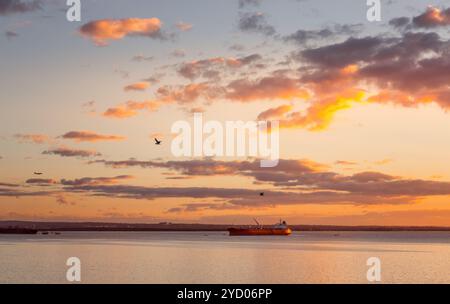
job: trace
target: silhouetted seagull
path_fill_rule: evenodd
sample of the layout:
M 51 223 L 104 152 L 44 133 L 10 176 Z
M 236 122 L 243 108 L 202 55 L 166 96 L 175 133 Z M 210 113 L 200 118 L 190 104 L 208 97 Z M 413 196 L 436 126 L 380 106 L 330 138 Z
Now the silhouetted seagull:
M 260 194 L 260 196 L 264 196 L 264 192 L 260 192 L 259 196 Z
M 163 141 L 156 139 L 158 138 L 154 138 L 155 142 L 156 145 L 160 145 L 162 142 Z
M 34 172 L 34 175 L 42 175 L 44 173 L 38 172 Z

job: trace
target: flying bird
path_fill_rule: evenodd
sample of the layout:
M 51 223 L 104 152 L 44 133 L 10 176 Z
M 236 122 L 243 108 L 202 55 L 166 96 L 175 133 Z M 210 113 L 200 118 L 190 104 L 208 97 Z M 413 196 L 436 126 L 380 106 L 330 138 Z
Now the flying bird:
M 155 142 L 156 145 L 160 145 L 162 142 L 163 141 L 156 139 L 158 138 L 154 138 Z
M 42 175 L 44 173 L 38 172 L 34 172 L 34 175 Z
M 264 192 L 260 192 L 259 196 L 260 194 L 260 196 L 264 196 Z

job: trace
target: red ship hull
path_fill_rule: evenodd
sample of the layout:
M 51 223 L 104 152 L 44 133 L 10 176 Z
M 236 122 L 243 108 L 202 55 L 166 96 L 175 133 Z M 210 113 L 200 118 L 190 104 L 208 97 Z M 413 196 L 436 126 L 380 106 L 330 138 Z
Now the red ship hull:
M 231 236 L 249 236 L 270 235 L 281 235 L 286 236 L 291 234 L 292 230 L 289 228 L 282 229 L 262 228 L 230 228 L 228 229 L 230 237 Z

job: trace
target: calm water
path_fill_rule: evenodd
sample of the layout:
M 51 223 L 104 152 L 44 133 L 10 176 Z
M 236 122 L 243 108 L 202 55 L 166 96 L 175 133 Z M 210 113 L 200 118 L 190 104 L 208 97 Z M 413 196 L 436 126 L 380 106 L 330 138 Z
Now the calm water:
M 370 257 L 379 257 L 381 261 L 381 274 L 383 283 L 450 283 L 450 232 L 299 232 L 287 237 L 230 237 L 224 232 L 64 232 L 60 235 L 13 236 L 0 235 L 0 283 L 66 283 L 67 258 L 73 256 L 80 258 L 82 265 L 82 283 L 366 283 L 366 260 Z

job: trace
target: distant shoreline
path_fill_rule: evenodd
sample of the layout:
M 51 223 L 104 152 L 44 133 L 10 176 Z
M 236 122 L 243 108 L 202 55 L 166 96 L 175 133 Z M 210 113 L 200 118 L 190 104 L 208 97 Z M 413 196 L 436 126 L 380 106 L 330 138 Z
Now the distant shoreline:
M 100 231 L 121 232 L 134 231 L 134 232 L 157 231 L 225 231 L 231 227 L 248 227 L 249 225 L 198 224 L 180 223 L 157 223 L 149 224 L 127 223 L 88 222 L 45 222 L 23 221 L 0 221 L 0 228 L 31 229 L 35 229 L 41 231 L 75 231 L 96 232 Z M 288 225 L 294 231 L 450 231 L 450 227 L 422 226 L 350 226 L 328 225 Z M 271 225 L 264 225 L 265 228 Z

